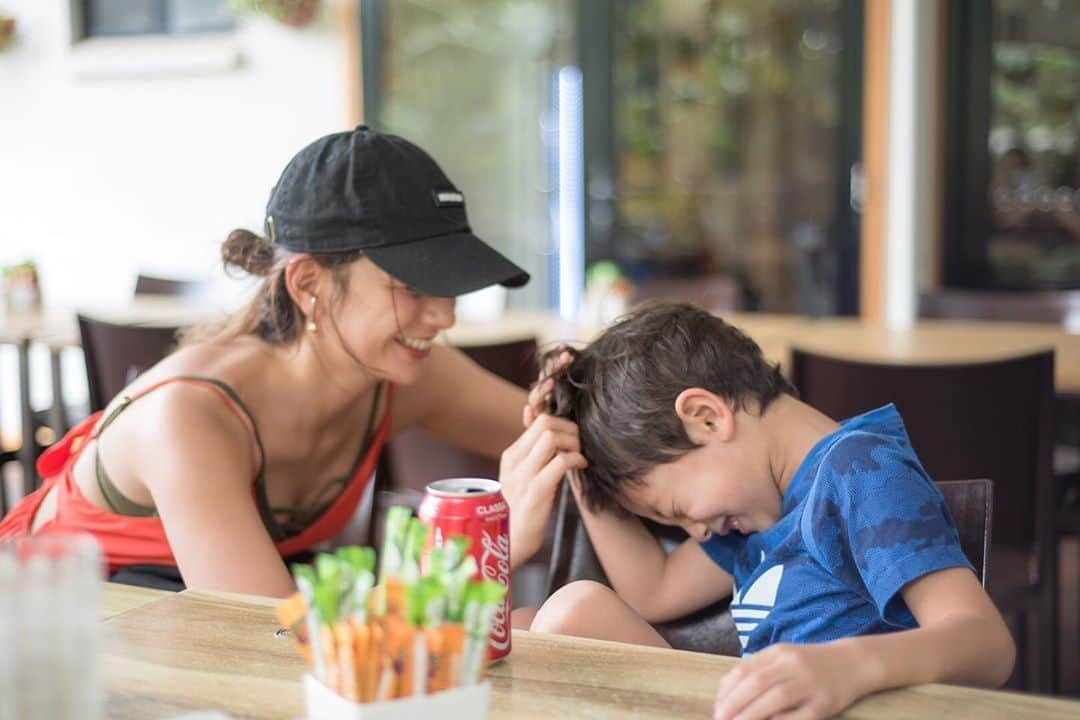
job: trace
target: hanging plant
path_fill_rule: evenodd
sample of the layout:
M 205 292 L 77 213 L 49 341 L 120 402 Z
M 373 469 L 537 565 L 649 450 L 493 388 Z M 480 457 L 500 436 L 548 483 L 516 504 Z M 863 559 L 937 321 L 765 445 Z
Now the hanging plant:
M 284 24 L 294 27 L 300 27 L 306 25 L 314 18 L 319 6 L 319 0 L 234 0 L 234 6 L 241 10 L 260 12 Z
M 0 14 L 0 50 L 5 49 L 10 42 L 14 34 L 15 26 L 15 17 Z

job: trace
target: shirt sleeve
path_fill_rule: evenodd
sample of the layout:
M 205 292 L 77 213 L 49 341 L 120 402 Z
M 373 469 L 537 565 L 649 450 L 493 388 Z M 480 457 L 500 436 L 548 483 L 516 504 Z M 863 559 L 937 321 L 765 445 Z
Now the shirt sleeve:
M 730 533 L 726 536 L 713 535 L 707 540 L 700 543 L 702 549 L 716 565 L 734 577 L 735 557 L 739 547 L 735 533 Z
M 854 587 L 862 586 L 885 622 L 899 624 L 911 616 L 899 593 L 905 585 L 927 574 L 952 567 L 972 567 L 960 547 L 959 536 L 941 494 L 920 465 L 910 449 L 890 439 L 867 433 L 855 433 L 837 443 L 824 457 L 802 521 L 802 533 L 813 556 L 842 581 Z

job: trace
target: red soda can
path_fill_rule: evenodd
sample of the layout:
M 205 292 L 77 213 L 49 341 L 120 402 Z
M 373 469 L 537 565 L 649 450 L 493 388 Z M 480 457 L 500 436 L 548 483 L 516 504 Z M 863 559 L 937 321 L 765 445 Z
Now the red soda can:
M 510 616 L 511 607 L 510 588 L 510 560 L 509 507 L 501 492 L 501 485 L 495 480 L 476 478 L 454 478 L 436 481 L 427 485 L 425 495 L 417 511 L 418 518 L 429 527 L 427 544 L 429 548 L 442 545 L 446 538 L 457 535 L 470 538 L 469 551 L 476 561 L 478 572 L 484 578 L 497 581 L 508 589 L 501 608 L 495 613 L 492 631 L 489 642 L 489 658 L 494 661 L 507 656 L 511 649 Z

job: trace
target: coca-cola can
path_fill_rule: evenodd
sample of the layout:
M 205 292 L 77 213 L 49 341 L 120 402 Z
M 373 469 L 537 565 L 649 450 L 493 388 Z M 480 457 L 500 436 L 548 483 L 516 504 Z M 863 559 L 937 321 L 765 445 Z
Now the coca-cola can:
M 476 560 L 479 575 L 505 585 L 507 591 L 502 607 L 495 614 L 489 645 L 489 658 L 494 661 L 507 656 L 511 649 L 510 614 L 511 609 L 510 586 L 510 560 L 509 507 L 496 480 L 477 478 L 453 478 L 432 482 L 427 486 L 425 495 L 417 511 L 418 518 L 429 527 L 427 544 L 429 549 L 443 544 L 446 538 L 457 535 L 470 538 L 469 552 Z

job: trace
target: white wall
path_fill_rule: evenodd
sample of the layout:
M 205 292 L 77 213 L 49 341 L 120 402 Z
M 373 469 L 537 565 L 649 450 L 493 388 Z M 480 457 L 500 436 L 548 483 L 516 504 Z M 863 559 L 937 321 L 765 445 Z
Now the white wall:
M 62 304 L 111 304 L 131 297 L 136 271 L 216 279 L 223 302 L 236 302 L 240 287 L 223 279 L 216 251 L 229 230 L 240 225 L 261 232 L 265 201 L 284 164 L 295 151 L 320 135 L 345 128 L 347 120 L 345 46 L 336 24 L 338 0 L 325 0 L 317 21 L 301 30 L 287 28 L 261 16 L 243 19 L 236 36 L 242 59 L 241 66 L 224 72 L 101 80 L 75 79 L 69 51 L 70 20 L 67 0 L 0 0 L 0 10 L 16 18 L 16 39 L 0 55 L 0 265 L 28 258 L 38 261 L 47 302 Z M 7 348 L 0 361 L 2 427 L 11 430 L 14 423 L 13 356 Z M 48 370 L 37 364 L 33 396 L 40 407 L 49 403 Z M 71 369 L 75 396 L 79 394 L 78 368 Z
M 231 228 L 243 225 L 260 232 L 262 213 L 268 193 L 288 158 L 307 142 L 346 124 L 344 46 L 334 24 L 334 1 L 323 2 L 322 14 L 314 24 L 297 31 L 259 17 L 244 20 L 237 34 L 243 60 L 239 68 L 214 74 L 102 80 L 75 80 L 69 60 L 69 4 L 63 0 L 3 0 L 3 9 L 17 19 L 17 41 L 0 54 L 0 263 L 30 257 L 38 261 L 47 299 L 58 303 L 121 300 L 129 296 L 139 268 L 173 275 L 218 276 L 217 246 Z

